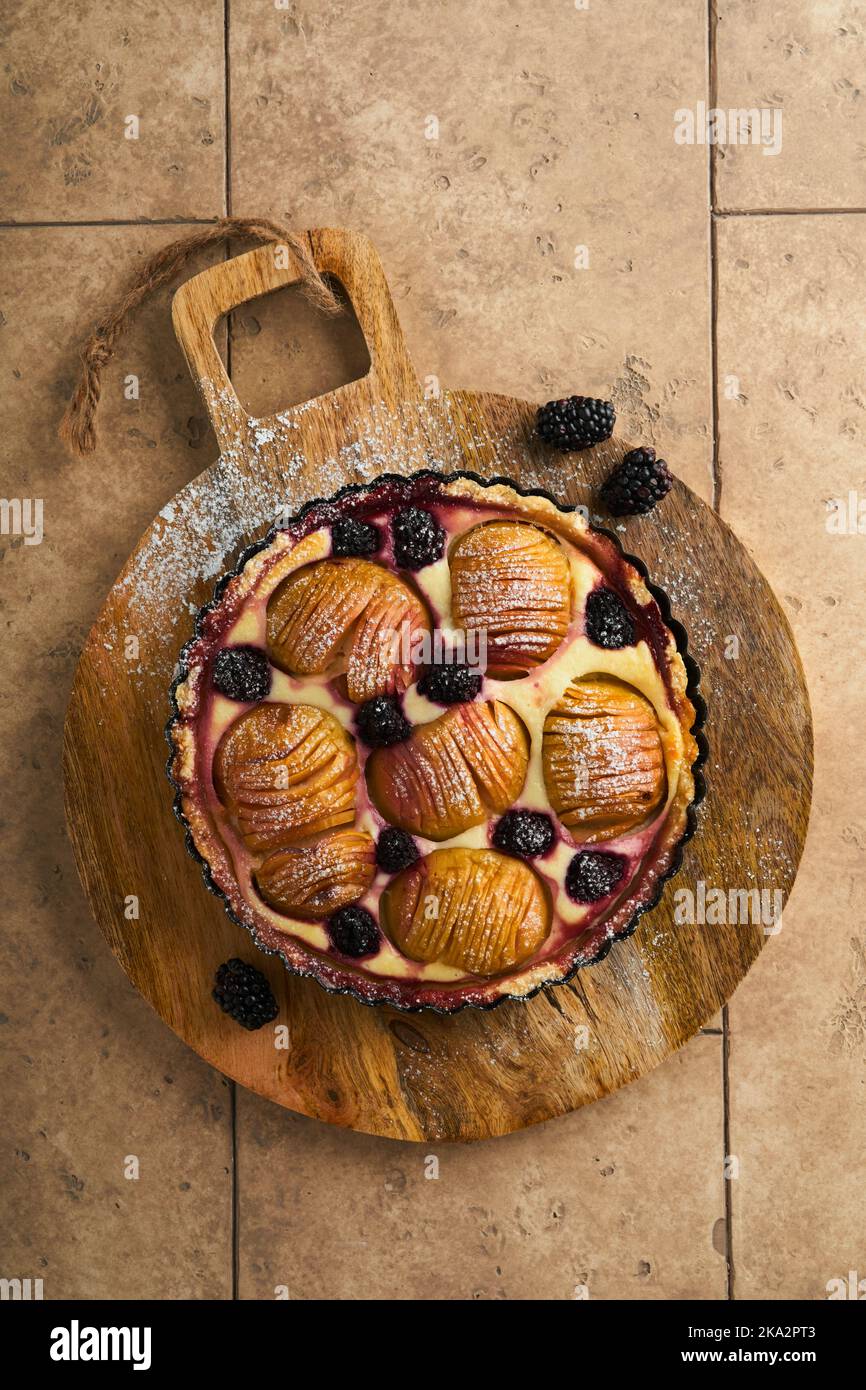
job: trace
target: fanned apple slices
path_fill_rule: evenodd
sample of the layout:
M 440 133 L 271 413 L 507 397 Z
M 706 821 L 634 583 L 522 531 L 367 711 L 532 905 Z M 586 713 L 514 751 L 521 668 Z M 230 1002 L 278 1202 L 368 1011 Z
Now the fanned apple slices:
M 450 555 L 453 622 L 468 634 L 485 634 L 488 671 L 497 676 L 523 674 L 551 657 L 565 637 L 571 617 L 571 589 L 569 565 L 563 549 L 552 537 L 531 524 L 498 520 L 476 526 L 458 540 Z
M 425 963 L 444 963 L 466 973 L 488 976 L 520 964 L 537 951 L 549 933 L 551 913 L 546 891 L 535 873 L 524 863 L 492 851 L 458 847 L 437 849 L 393 879 L 380 900 L 380 916 L 383 929 L 407 957 Z
M 344 674 L 348 698 L 358 704 L 378 695 L 402 694 L 416 677 L 417 669 L 411 653 L 422 645 L 415 638 L 431 629 L 429 619 L 421 600 L 405 582 L 377 564 L 361 559 L 330 559 L 315 562 L 288 576 L 272 595 L 267 607 L 267 638 L 269 655 L 276 666 L 294 676 L 315 676 L 333 672 Z
M 276 850 L 323 831 L 354 822 L 357 762 L 353 741 L 331 714 L 313 706 L 269 703 L 259 705 L 237 720 L 220 739 L 214 761 L 214 782 L 219 798 L 237 823 L 247 847 L 256 853 Z
M 550 802 L 563 824 L 589 843 L 621 835 L 639 825 L 661 804 L 666 792 L 665 764 L 657 720 L 652 705 L 635 689 L 611 676 L 591 675 L 572 683 L 545 719 L 542 750 L 544 778 Z
M 375 875 L 375 847 L 372 838 L 365 832 L 353 829 L 339 829 L 325 832 L 317 840 L 280 849 L 268 857 L 254 875 L 257 889 L 266 902 L 278 911 L 314 921 L 358 900 L 369 887 Z
M 518 797 L 525 779 L 530 747 L 524 725 L 511 708 L 498 700 L 457 705 L 428 724 L 417 727 L 407 741 L 373 751 L 366 764 L 367 787 L 373 803 L 389 824 L 436 841 L 448 839 L 505 811 Z

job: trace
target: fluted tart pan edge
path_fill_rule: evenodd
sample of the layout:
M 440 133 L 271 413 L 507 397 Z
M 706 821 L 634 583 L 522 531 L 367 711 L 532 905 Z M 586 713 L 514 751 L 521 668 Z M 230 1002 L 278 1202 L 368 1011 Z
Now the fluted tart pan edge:
M 433 489 L 453 488 L 464 482 L 476 497 L 504 487 L 521 499 L 536 499 L 567 518 L 580 509 L 560 503 L 545 489 L 524 489 L 507 477 L 484 478 L 470 471 L 443 472 L 426 469 L 408 476 L 385 474 L 368 484 L 349 484 L 328 498 L 315 499 L 241 553 L 235 566 L 218 581 L 212 599 L 196 614 L 193 635 L 181 652 L 170 692 L 171 716 L 165 729 L 170 752 L 166 772 L 174 790 L 173 812 L 185 830 L 187 851 L 201 868 L 205 885 L 222 903 L 231 919 L 247 931 L 261 952 L 279 956 L 290 973 L 314 979 L 329 993 L 346 994 L 367 1005 L 387 1004 L 403 1012 L 457 1013 L 465 1008 L 492 1009 L 504 1002 L 529 1000 L 543 988 L 567 984 L 579 970 L 602 961 L 615 943 L 633 933 L 642 915 L 657 905 L 665 884 L 681 867 L 684 846 L 696 829 L 696 808 L 706 793 L 702 768 L 708 755 L 705 734 L 706 706 L 699 693 L 700 671 L 689 651 L 685 629 L 672 616 L 665 592 L 652 582 L 642 561 L 625 552 L 616 534 L 595 525 L 589 531 L 604 538 L 613 546 L 623 566 L 631 568 L 645 585 L 674 641 L 685 672 L 684 689 L 679 693 L 695 712 L 690 734 L 695 753 L 688 763 L 693 789 L 691 796 L 664 825 L 650 864 L 639 872 L 626 900 L 618 905 L 587 944 L 576 937 L 557 956 L 463 988 L 426 986 L 413 990 L 402 981 L 355 972 L 331 958 L 318 955 L 295 938 L 287 936 L 285 946 L 271 946 L 261 940 L 254 922 L 245 917 L 242 903 L 217 882 L 206 853 L 202 853 L 196 839 L 207 847 L 209 830 L 185 801 L 188 789 L 181 768 L 181 730 L 184 716 L 178 702 L 178 690 L 189 677 L 189 656 L 201 640 L 208 615 L 219 607 L 229 583 L 238 578 L 254 556 L 268 548 L 280 532 L 295 531 L 300 535 L 314 517 L 320 525 L 341 512 L 347 500 L 388 491 L 406 494 L 423 486 Z

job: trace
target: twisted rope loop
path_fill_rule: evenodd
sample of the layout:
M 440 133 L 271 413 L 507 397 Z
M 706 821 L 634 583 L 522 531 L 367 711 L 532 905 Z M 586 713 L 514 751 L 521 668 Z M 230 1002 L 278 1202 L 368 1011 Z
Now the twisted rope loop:
M 311 301 L 328 313 L 339 311 L 339 302 L 317 268 L 306 239 L 267 219 L 227 217 L 167 245 L 148 259 L 132 280 L 115 308 L 99 321 L 81 349 L 81 375 L 59 426 L 58 434 L 73 454 L 82 457 L 93 452 L 97 443 L 95 417 L 101 394 L 101 377 L 131 319 L 146 299 L 173 280 L 188 261 L 198 252 L 231 237 L 286 245 L 296 258 L 300 271 L 300 280 Z

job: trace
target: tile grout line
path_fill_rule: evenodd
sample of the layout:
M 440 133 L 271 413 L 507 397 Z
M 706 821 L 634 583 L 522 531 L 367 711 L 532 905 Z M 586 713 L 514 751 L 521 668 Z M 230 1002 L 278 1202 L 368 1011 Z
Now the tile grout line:
M 708 144 L 708 212 L 710 295 L 710 358 L 711 380 L 713 505 L 715 512 L 720 512 L 722 480 L 719 445 L 718 350 L 717 319 L 718 301 L 717 239 L 714 215 L 717 198 L 717 172 L 716 147 Z M 716 0 L 708 0 L 707 15 L 708 87 L 708 102 L 711 109 L 715 108 L 718 96 L 717 31 L 718 18 Z
M 728 1176 L 727 1168 L 728 1160 L 731 1150 L 730 1081 L 730 1055 L 731 1049 L 729 1008 L 727 1002 L 723 1007 L 722 1063 L 724 1150 L 725 1211 L 727 1267 L 727 1299 L 732 1302 L 735 1298 L 734 1268 L 733 1255 L 733 1224 L 732 1177 Z
M 25 221 L 0 220 L 0 231 L 11 230 L 117 228 L 179 226 L 212 226 L 218 219 L 214 217 L 177 216 L 160 218 L 98 219 L 39 220 Z M 794 217 L 861 216 L 866 215 L 866 206 L 844 208 L 723 209 L 711 207 L 711 217 L 713 222 L 737 218 L 764 217 Z M 230 202 L 228 187 L 223 201 Z
M 710 295 L 710 345 L 712 442 L 713 509 L 720 515 L 722 491 L 722 475 L 720 453 L 720 421 L 718 379 L 718 313 L 719 299 L 717 199 L 717 165 L 715 145 L 708 146 L 708 212 Z M 723 1123 L 723 1165 L 726 1266 L 726 1300 L 733 1301 L 735 1297 L 733 1251 L 733 1211 L 731 1181 L 727 1174 L 727 1158 L 731 1151 L 730 1084 L 730 1029 L 729 1012 L 727 1002 L 722 1008 L 722 1101 Z M 717 0 L 707 0 L 708 104 L 711 109 L 717 106 L 718 99 Z
M 230 0 L 224 0 L 224 127 L 225 149 L 225 174 L 224 203 L 226 216 L 232 216 L 232 185 L 231 106 L 231 70 L 230 47 Z
M 239 1300 L 240 1264 L 238 1149 L 237 1108 L 237 1083 L 230 1079 L 231 1160 L 231 1301 Z M 230 59 L 230 0 L 224 0 L 223 19 L 224 97 L 224 187 L 223 192 L 224 214 L 227 218 L 232 213 L 231 185 L 231 136 L 230 113 L 231 78 Z M 232 377 L 232 348 L 231 317 L 229 313 L 226 324 L 225 353 L 226 369 L 230 382 Z M 231 257 L 231 246 L 226 242 L 225 260 Z
M 707 50 L 708 72 L 708 105 L 711 110 L 715 109 L 718 96 L 718 71 L 716 38 L 718 21 L 717 0 L 707 0 Z M 717 205 L 717 171 L 715 155 L 716 145 L 707 143 L 708 161 L 709 210 L 711 218 Z
M 239 1232 L 238 1213 L 239 1209 L 238 1192 L 238 1156 L 237 1133 L 237 1083 L 231 1078 L 228 1083 L 230 1090 L 231 1149 L 231 1299 L 236 1302 L 239 1297 Z
M 717 225 L 711 217 L 709 227 L 710 316 L 710 350 L 712 437 L 712 470 L 713 492 L 712 505 L 717 514 L 721 515 L 721 504 L 723 480 L 720 455 L 719 365 L 718 340 L 718 310 L 719 294 Z
M 736 217 L 834 216 L 862 215 L 866 213 L 866 207 L 834 208 L 779 208 L 723 209 L 713 206 L 712 211 L 713 219 L 726 219 Z
M 38 221 L 0 221 L 0 230 L 22 230 L 76 228 L 86 229 L 93 228 L 110 228 L 178 226 L 210 226 L 219 220 L 215 217 L 202 218 L 179 216 L 162 218 L 113 219 Z

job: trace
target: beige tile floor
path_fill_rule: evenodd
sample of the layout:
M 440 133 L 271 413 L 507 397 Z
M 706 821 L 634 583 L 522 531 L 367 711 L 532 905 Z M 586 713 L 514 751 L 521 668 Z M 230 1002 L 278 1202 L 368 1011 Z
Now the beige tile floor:
M 629 1298 L 822 1297 L 828 1279 L 866 1266 L 862 1191 L 866 1042 L 866 939 L 858 912 L 866 845 L 862 724 L 863 537 L 826 532 L 827 499 L 866 489 L 864 344 L 865 164 L 860 115 L 865 26 L 852 4 L 719 0 L 714 25 L 703 2 L 671 0 L 663 23 L 637 0 L 573 6 L 345 3 L 186 0 L 164 11 L 73 0 L 59 11 L 25 0 L 3 24 L 0 304 L 3 495 L 45 498 L 45 540 L 37 548 L 0 536 L 3 638 L 2 1027 L 11 1080 L 5 1099 L 3 1274 L 44 1278 L 46 1297 L 274 1297 L 475 1298 Z M 345 1133 L 293 1116 L 228 1085 L 176 1040 L 127 985 L 88 914 L 64 833 L 58 765 L 64 707 L 77 653 L 106 589 L 151 515 L 214 456 L 214 444 L 169 330 L 167 293 L 143 312 L 106 377 L 100 451 L 83 463 L 66 458 L 54 436 L 81 334 L 139 259 L 175 233 L 156 223 L 215 218 L 228 207 L 305 225 L 352 224 L 378 243 L 417 367 L 445 382 L 543 398 L 573 388 L 615 397 L 625 432 L 654 442 L 692 487 L 720 504 L 783 598 L 803 651 L 814 703 L 818 765 L 810 842 L 783 929 L 711 1031 L 642 1082 L 583 1113 L 494 1143 L 437 1151 L 439 1178 L 427 1180 L 426 1149 Z M 358 344 L 325 336 L 288 296 L 234 316 L 231 362 L 242 397 L 274 406 L 356 374 Z M 674 142 L 675 111 L 700 104 L 780 108 L 783 139 L 778 156 L 744 144 L 716 149 Z M 124 375 L 140 375 L 141 400 L 123 399 Z M 723 1179 L 726 1146 L 739 1164 L 736 1180 Z M 139 116 L 138 141 L 125 138 L 129 115 Z

